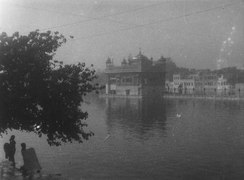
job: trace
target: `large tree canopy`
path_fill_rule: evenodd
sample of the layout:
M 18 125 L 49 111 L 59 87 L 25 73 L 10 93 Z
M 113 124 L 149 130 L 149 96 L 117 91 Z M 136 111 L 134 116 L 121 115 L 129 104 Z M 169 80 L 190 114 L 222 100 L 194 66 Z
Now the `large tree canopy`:
M 84 121 L 88 116 L 87 112 L 83 112 L 81 108 L 81 103 L 83 100 L 83 96 L 90 92 L 98 90 L 99 86 L 91 81 L 96 78 L 95 71 L 92 67 L 88 68 L 83 62 L 76 65 L 65 65 L 60 61 L 54 59 L 55 52 L 62 44 L 66 42 L 66 38 L 58 32 L 53 33 L 49 31 L 42 33 L 37 30 L 25 35 L 21 35 L 17 32 L 10 36 L 5 33 L 0 34 L 0 133 L 6 133 L 8 129 L 14 129 L 37 133 L 40 136 L 47 135 L 47 140 L 50 145 L 59 145 L 63 142 L 70 142 L 75 141 L 82 142 L 94 133 L 83 129 L 86 124 Z

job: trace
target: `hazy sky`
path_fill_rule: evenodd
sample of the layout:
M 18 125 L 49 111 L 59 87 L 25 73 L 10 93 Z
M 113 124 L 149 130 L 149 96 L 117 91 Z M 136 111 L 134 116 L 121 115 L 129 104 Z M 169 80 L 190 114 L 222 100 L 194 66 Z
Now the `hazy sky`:
M 143 54 L 156 60 L 161 56 L 170 57 L 175 61 L 177 65 L 192 68 L 209 68 L 214 69 L 218 66 L 222 67 L 227 66 L 242 66 L 244 63 L 244 0 L 17 0 L 0 0 L 0 32 L 5 31 L 10 35 L 16 31 L 25 34 L 36 29 L 43 31 L 51 30 L 60 32 L 66 36 L 72 35 L 75 39 L 70 39 L 63 47 L 58 50 L 57 58 L 67 63 L 86 62 L 87 65 L 94 64 L 96 68 L 104 69 L 106 60 L 108 56 L 114 59 L 114 64 L 120 64 L 121 60 L 129 56 L 138 54 L 140 47 Z

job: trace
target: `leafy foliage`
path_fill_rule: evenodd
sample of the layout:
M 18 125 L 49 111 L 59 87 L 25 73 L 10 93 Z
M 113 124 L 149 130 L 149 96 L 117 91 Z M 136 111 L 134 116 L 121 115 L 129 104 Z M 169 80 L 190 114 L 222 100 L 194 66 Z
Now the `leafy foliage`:
M 62 44 L 66 42 L 66 38 L 58 32 L 53 33 L 49 31 L 41 33 L 37 30 L 25 35 L 21 35 L 17 32 L 10 36 L 5 33 L 0 34 L 0 100 L 0 133 L 6 133 L 8 129 L 14 129 L 37 133 L 40 136 L 47 135 L 47 140 L 50 145 L 59 145 L 63 142 L 69 142 L 76 141 L 81 142 L 88 139 L 94 133 L 83 130 L 86 125 L 84 121 L 88 117 L 88 113 L 81 110 L 81 103 L 85 95 L 90 92 L 99 90 L 99 85 L 91 82 L 96 78 L 95 70 L 91 67 L 87 68 L 83 62 L 76 65 L 64 65 L 63 62 L 55 60 L 54 56 L 57 50 Z

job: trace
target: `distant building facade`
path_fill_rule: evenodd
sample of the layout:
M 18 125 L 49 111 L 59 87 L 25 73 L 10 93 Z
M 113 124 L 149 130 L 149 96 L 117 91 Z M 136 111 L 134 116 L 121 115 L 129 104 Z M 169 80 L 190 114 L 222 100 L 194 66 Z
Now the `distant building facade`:
M 187 76 L 183 76 L 179 74 L 174 74 L 173 77 L 173 82 L 166 81 L 165 88 L 166 91 L 171 93 L 186 94 L 202 94 L 215 95 L 219 94 L 223 95 L 230 92 L 231 88 L 227 81 L 223 76 L 219 77 L 215 74 L 192 74 Z
M 163 95 L 165 80 L 165 64 L 164 60 L 154 61 L 150 59 L 140 53 L 133 58 L 126 60 L 125 59 L 121 62 L 121 66 L 115 66 L 110 58 L 107 59 L 105 72 L 107 76 L 106 85 L 106 94 L 109 95 L 133 96 L 141 96 L 139 97 L 155 95 L 159 96 Z
M 217 88 L 218 76 L 215 74 L 205 74 L 201 76 L 201 80 L 203 83 L 203 91 L 208 94 L 213 94 L 215 93 Z
M 166 80 L 165 83 L 165 92 L 169 92 L 173 93 L 174 91 L 174 83 L 168 80 Z
M 227 95 L 225 94 L 230 93 L 231 89 L 231 85 L 228 84 L 227 79 L 224 78 L 223 75 L 222 76 L 218 78 L 217 85 L 217 94 L 222 95 Z
M 235 94 L 236 94 L 241 97 L 244 97 L 244 83 L 238 83 L 236 84 L 235 85 Z
M 187 94 L 192 94 L 195 89 L 196 85 L 196 79 L 192 76 L 190 76 L 182 78 L 183 77 L 179 74 L 174 74 L 173 77 L 173 91 L 174 93 Z

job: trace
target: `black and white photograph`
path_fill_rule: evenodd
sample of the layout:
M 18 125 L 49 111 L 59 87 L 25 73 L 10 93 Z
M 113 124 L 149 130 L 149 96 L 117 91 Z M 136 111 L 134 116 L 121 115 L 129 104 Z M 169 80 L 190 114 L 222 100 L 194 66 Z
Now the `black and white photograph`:
M 244 180 L 244 0 L 0 0 L 0 180 Z

